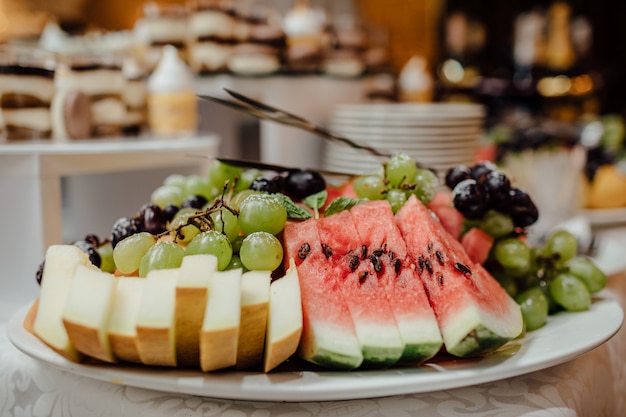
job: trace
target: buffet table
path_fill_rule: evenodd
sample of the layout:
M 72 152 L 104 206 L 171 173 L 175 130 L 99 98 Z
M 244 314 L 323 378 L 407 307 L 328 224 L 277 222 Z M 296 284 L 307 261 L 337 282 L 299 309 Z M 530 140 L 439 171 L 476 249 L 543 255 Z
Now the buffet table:
M 9 341 L 5 331 L 18 306 L 3 292 L 0 305 L 0 416 L 90 416 L 103 415 L 126 416 L 186 416 L 191 415 L 268 417 L 273 416 L 439 416 L 556 416 L 560 417 L 589 416 L 620 416 L 626 413 L 626 367 L 623 360 L 626 356 L 626 329 L 622 328 L 607 342 L 569 361 L 537 371 L 503 379 L 458 388 L 432 391 L 415 394 L 409 393 L 380 397 L 325 401 L 290 402 L 289 397 L 282 401 L 246 401 L 235 399 L 223 399 L 152 390 L 99 380 L 62 370 L 24 354 Z M 609 250 L 599 254 L 598 264 L 611 274 L 605 296 L 626 307 L 626 263 L 618 250 L 626 245 L 626 229 L 607 232 L 602 246 Z M 584 342 L 586 333 L 581 331 L 577 338 Z M 1 272 L 0 279 L 7 279 L 6 274 Z M 533 343 L 542 343 L 538 337 Z M 570 314 L 573 321 L 577 316 Z

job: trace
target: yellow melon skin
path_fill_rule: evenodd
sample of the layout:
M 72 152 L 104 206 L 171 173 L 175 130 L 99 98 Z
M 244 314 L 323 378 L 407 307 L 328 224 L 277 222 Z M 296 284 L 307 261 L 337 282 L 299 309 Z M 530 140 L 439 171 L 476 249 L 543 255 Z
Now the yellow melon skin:
M 626 206 L 626 175 L 620 172 L 616 165 L 603 165 L 598 169 L 594 178 L 587 190 L 586 205 L 590 208 L 613 208 Z

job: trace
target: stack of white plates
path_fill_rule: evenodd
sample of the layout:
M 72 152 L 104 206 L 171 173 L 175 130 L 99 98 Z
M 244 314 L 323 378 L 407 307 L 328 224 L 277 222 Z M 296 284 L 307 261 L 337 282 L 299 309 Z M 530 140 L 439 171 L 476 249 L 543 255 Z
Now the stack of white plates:
M 371 147 L 385 154 L 403 152 L 412 156 L 421 166 L 434 169 L 441 173 L 453 166 L 473 163 L 479 140 L 482 133 L 485 111 L 482 105 L 467 103 L 394 103 L 392 104 L 352 104 L 340 105 L 335 108 L 329 122 L 329 130 L 337 135 L 345 137 L 359 144 Z M 351 147 L 340 142 L 326 142 L 323 155 L 323 167 L 327 170 L 359 174 L 371 172 L 381 167 L 381 163 L 389 158 L 375 156 L 367 151 Z

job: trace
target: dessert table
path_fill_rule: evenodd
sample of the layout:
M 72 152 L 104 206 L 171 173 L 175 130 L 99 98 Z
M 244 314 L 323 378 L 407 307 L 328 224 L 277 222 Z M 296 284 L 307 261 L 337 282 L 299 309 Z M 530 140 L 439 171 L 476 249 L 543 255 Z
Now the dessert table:
M 410 387 L 404 394 L 385 396 L 357 396 L 353 399 L 322 401 L 268 401 L 215 398 L 141 388 L 84 376 L 53 366 L 23 353 L 12 344 L 7 335 L 12 324 L 9 320 L 20 306 L 5 293 L 0 293 L 0 416 L 201 416 L 257 417 L 286 416 L 292 417 L 321 416 L 503 416 L 529 417 L 620 416 L 626 412 L 626 331 L 623 327 L 605 343 L 574 358 L 557 365 L 512 377 L 457 388 L 411 393 Z M 610 274 L 606 295 L 620 304 L 622 309 L 626 306 L 626 263 L 620 250 L 626 243 L 626 229 L 611 229 L 604 232 L 596 259 L 598 264 Z M 580 332 L 580 340 L 584 341 L 586 333 Z M 4 270 L 0 275 L 0 279 L 7 279 Z M 575 313 L 570 313 L 572 320 L 576 320 Z M 532 342 L 541 344 L 541 337 Z M 551 346 L 543 346 L 548 352 Z

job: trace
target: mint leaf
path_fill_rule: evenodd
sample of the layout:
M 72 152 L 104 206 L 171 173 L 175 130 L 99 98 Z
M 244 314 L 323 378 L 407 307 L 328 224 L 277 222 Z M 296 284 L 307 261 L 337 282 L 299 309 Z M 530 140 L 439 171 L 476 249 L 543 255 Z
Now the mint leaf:
M 304 220 L 312 218 L 312 214 L 307 210 L 303 208 L 298 206 L 287 196 L 283 194 L 278 193 L 274 194 L 281 202 L 287 211 L 287 217 L 291 219 Z
M 315 218 L 319 218 L 319 209 L 325 204 L 328 194 L 326 190 L 323 190 L 319 192 L 308 196 L 303 200 L 304 204 L 313 209 L 315 214 Z
M 356 205 L 367 200 L 361 199 L 357 199 L 349 197 L 344 196 L 340 196 L 333 200 L 324 211 L 324 216 L 326 217 L 340 212 L 346 210 L 350 209 Z

